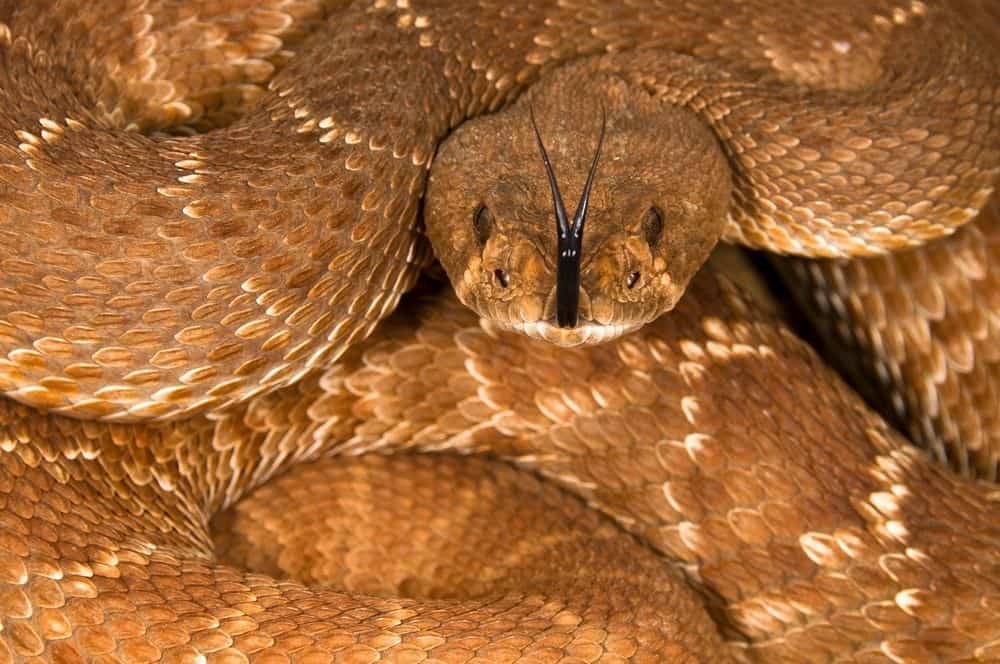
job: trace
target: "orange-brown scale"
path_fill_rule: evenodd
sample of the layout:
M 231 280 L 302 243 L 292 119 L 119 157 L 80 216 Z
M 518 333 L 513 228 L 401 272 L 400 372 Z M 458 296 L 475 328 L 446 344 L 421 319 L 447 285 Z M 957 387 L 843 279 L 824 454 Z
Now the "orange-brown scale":
M 623 68 L 626 80 L 708 115 L 734 169 L 734 195 L 726 238 L 758 247 L 810 255 L 869 253 L 911 245 L 948 232 L 986 203 L 997 169 L 997 64 L 981 30 L 966 27 L 978 14 L 937 4 L 883 0 L 813 3 L 789 13 L 761 0 L 701 5 L 690 3 L 584 4 L 481 2 L 474 9 L 449 3 L 355 3 L 329 12 L 309 2 L 252 8 L 243 3 L 102 2 L 4 0 L 0 9 L 0 239 L 6 249 L 0 305 L 0 390 L 22 402 L 76 416 L 117 420 L 176 417 L 222 407 L 294 381 L 310 369 L 330 363 L 390 311 L 428 256 L 414 221 L 435 144 L 463 120 L 502 107 L 544 73 L 577 56 L 643 48 L 677 52 L 717 66 L 739 97 L 698 98 L 698 82 L 643 62 Z M 196 136 L 144 136 L 130 129 L 160 130 L 228 123 L 226 127 Z M 270 67 L 281 70 L 263 86 Z
M 402 455 L 328 459 L 295 468 L 215 519 L 216 556 L 227 563 L 279 578 L 369 596 L 418 598 L 443 607 L 446 600 L 517 606 L 527 617 L 511 631 L 522 633 L 521 656 L 545 659 L 632 656 L 635 660 L 698 659 L 702 653 L 721 651 L 719 637 L 700 600 L 677 572 L 599 513 L 551 485 L 507 465 L 477 457 Z M 484 627 L 478 610 L 462 614 L 462 620 Z M 433 656 L 446 657 L 446 647 Z
M 922 250 L 897 253 L 888 256 L 848 261 L 792 261 L 781 264 L 822 334 L 830 359 L 851 373 L 853 382 L 871 401 L 897 420 L 912 440 L 961 474 L 996 481 L 1000 475 L 1000 321 L 1000 213 L 994 199 L 973 222 L 958 230 L 953 238 L 935 241 Z
M 941 470 L 891 432 L 779 325 L 755 312 L 731 287 L 700 276 L 674 315 L 614 345 L 559 354 L 498 332 L 449 300 L 401 313 L 379 337 L 330 367 L 332 360 L 386 316 L 427 255 L 413 224 L 430 156 L 443 133 L 466 118 L 500 108 L 541 75 L 573 57 L 651 46 L 719 64 L 740 105 L 693 94 L 691 107 L 706 112 L 734 170 L 734 203 L 727 238 L 763 248 L 812 255 L 866 253 L 913 244 L 948 232 L 985 204 L 997 169 L 997 61 L 981 3 L 823 2 L 778 9 L 770 2 L 608 4 L 404 2 L 361 3 L 328 16 L 314 3 L 281 3 L 277 14 L 241 3 L 0 2 L 0 298 L 3 389 L 24 401 L 79 416 L 166 417 L 241 402 L 213 415 L 155 425 L 94 423 L 47 415 L 10 401 L 0 403 L 0 658 L 55 660 L 116 655 L 133 659 L 409 659 L 437 650 L 470 660 L 477 647 L 490 662 L 519 656 L 525 636 L 495 637 L 512 623 L 484 621 L 485 636 L 440 640 L 439 624 L 456 619 L 451 611 L 414 619 L 409 600 L 378 600 L 303 587 L 227 567 L 214 559 L 208 521 L 253 489 L 303 460 L 369 451 L 487 451 L 537 471 L 598 507 L 682 569 L 707 598 L 728 648 L 763 661 L 995 658 L 998 644 L 996 491 Z M 633 65 L 607 58 L 617 75 L 674 105 L 699 86 L 639 53 Z M 585 633 L 588 656 L 613 659 L 632 643 Z M 390 632 L 411 619 L 435 635 L 408 646 Z M 220 43 L 196 17 L 223 16 L 237 10 Z M 145 137 L 132 130 L 179 132 L 229 124 L 195 137 Z
M 189 652 L 314 647 L 312 632 L 369 634 L 364 627 L 347 627 L 335 616 L 368 617 L 391 632 L 411 600 L 369 600 L 284 584 L 215 564 L 206 525 L 212 517 L 279 472 L 322 456 L 424 451 L 488 452 L 538 472 L 602 511 L 680 568 L 704 594 L 730 648 L 766 662 L 855 657 L 871 660 L 990 657 L 1000 636 L 1000 619 L 991 599 L 1000 590 L 995 488 L 960 479 L 912 448 L 874 416 L 800 341 L 718 276 L 701 273 L 674 313 L 615 343 L 557 353 L 518 335 L 486 330 L 456 301 L 444 297 L 401 312 L 337 366 L 290 387 L 251 400 L 225 416 L 159 425 L 96 425 L 37 413 L 6 401 L 3 412 L 3 513 L 10 535 L 2 541 L 4 597 L 20 610 L 5 622 L 4 646 L 24 655 L 86 647 L 94 628 L 113 651 L 130 637 L 107 641 L 108 629 L 87 627 L 124 610 L 142 634 L 160 620 L 172 636 L 163 656 Z M 26 588 L 53 578 L 63 591 L 56 606 L 43 612 Z M 42 618 L 67 626 L 76 639 L 39 640 Z M 406 497 L 378 503 L 404 521 L 413 517 Z M 318 647 L 335 650 L 357 642 L 346 636 Z M 232 620 L 241 634 L 230 638 L 218 632 Z M 151 603 L 146 614 L 133 610 L 136 601 Z M 83 610 L 92 624 L 68 619 Z

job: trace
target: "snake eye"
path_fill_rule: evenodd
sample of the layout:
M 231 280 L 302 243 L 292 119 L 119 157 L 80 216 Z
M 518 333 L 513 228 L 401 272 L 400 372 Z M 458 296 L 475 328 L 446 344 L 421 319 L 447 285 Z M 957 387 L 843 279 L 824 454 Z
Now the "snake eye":
M 630 273 L 626 281 L 626 285 L 629 290 L 635 287 L 638 282 L 640 278 L 640 272 L 636 271 Z
M 494 222 L 493 215 L 485 205 L 479 205 L 473 215 L 473 226 L 477 241 L 480 245 L 484 245 L 489 238 L 493 230 Z
M 654 206 L 648 209 L 643 218 L 642 223 L 642 231 L 647 243 L 651 247 L 655 247 L 660 240 L 663 228 L 663 220 L 660 211 Z
M 497 283 L 501 288 L 506 289 L 509 285 L 509 278 L 507 274 L 504 270 L 500 269 L 496 269 L 494 272 L 494 276 Z

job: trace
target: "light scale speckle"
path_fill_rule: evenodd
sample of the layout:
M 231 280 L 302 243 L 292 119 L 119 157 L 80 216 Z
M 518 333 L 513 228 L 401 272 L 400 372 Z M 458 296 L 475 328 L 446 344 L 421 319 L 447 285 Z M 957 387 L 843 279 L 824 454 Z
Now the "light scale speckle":
M 1000 493 L 943 469 L 906 444 L 776 319 L 723 277 L 720 256 L 697 276 L 674 311 L 630 335 L 560 351 L 481 321 L 447 294 L 411 303 L 389 316 L 430 256 L 416 220 L 436 144 L 462 121 L 505 106 L 543 73 L 570 59 L 592 55 L 547 79 L 554 90 L 592 74 L 651 103 L 684 106 L 718 146 L 732 192 L 716 219 L 726 240 L 816 258 L 878 254 L 947 236 L 985 207 L 978 219 L 922 250 L 861 261 L 790 265 L 807 293 L 849 320 L 836 329 L 874 357 L 917 439 L 965 474 L 995 477 L 997 466 L 997 271 L 1000 228 L 991 195 L 1000 165 L 1000 76 L 987 3 L 970 2 L 958 16 L 933 3 L 882 0 L 801 3 L 791 12 L 760 0 L 717 2 L 388 2 L 250 1 L 0 0 L 0 387 L 8 397 L 0 402 L 0 663 L 28 661 L 439 661 L 926 661 L 1000 658 L 1000 532 L 994 520 Z M 586 286 L 597 335 L 624 330 L 621 313 L 638 305 L 644 323 L 660 311 L 637 294 L 647 282 L 680 292 L 691 274 L 608 280 Z M 552 154 L 568 195 L 580 192 L 570 149 L 557 139 Z M 550 304 L 534 294 L 529 306 L 495 305 L 523 328 Z M 709 209 L 684 199 L 667 220 L 677 244 L 681 222 Z M 671 261 L 623 241 L 625 259 L 669 269 Z M 622 299 L 602 296 L 613 280 Z

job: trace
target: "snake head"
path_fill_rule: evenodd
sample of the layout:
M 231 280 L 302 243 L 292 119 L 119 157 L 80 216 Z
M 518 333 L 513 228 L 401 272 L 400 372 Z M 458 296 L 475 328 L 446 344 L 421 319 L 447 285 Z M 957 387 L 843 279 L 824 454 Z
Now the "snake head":
M 731 195 L 730 170 L 714 133 L 696 113 L 661 101 L 609 74 L 586 77 L 572 69 L 552 75 L 507 110 L 464 123 L 441 145 L 431 171 L 425 207 L 427 236 L 462 302 L 496 325 L 564 346 L 604 342 L 641 327 L 673 307 L 718 240 L 724 228 Z M 571 217 L 563 200 L 580 201 Z

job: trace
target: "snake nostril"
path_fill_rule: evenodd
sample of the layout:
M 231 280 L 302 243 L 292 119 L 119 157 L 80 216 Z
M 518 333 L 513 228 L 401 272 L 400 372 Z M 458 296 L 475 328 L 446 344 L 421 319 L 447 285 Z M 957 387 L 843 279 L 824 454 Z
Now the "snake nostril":
M 509 285 L 509 279 L 508 275 L 504 270 L 500 269 L 496 269 L 494 272 L 494 276 L 496 281 L 500 287 L 506 289 Z
M 626 283 L 627 288 L 631 289 L 636 286 L 639 281 L 640 277 L 640 272 L 636 271 L 629 274 Z

